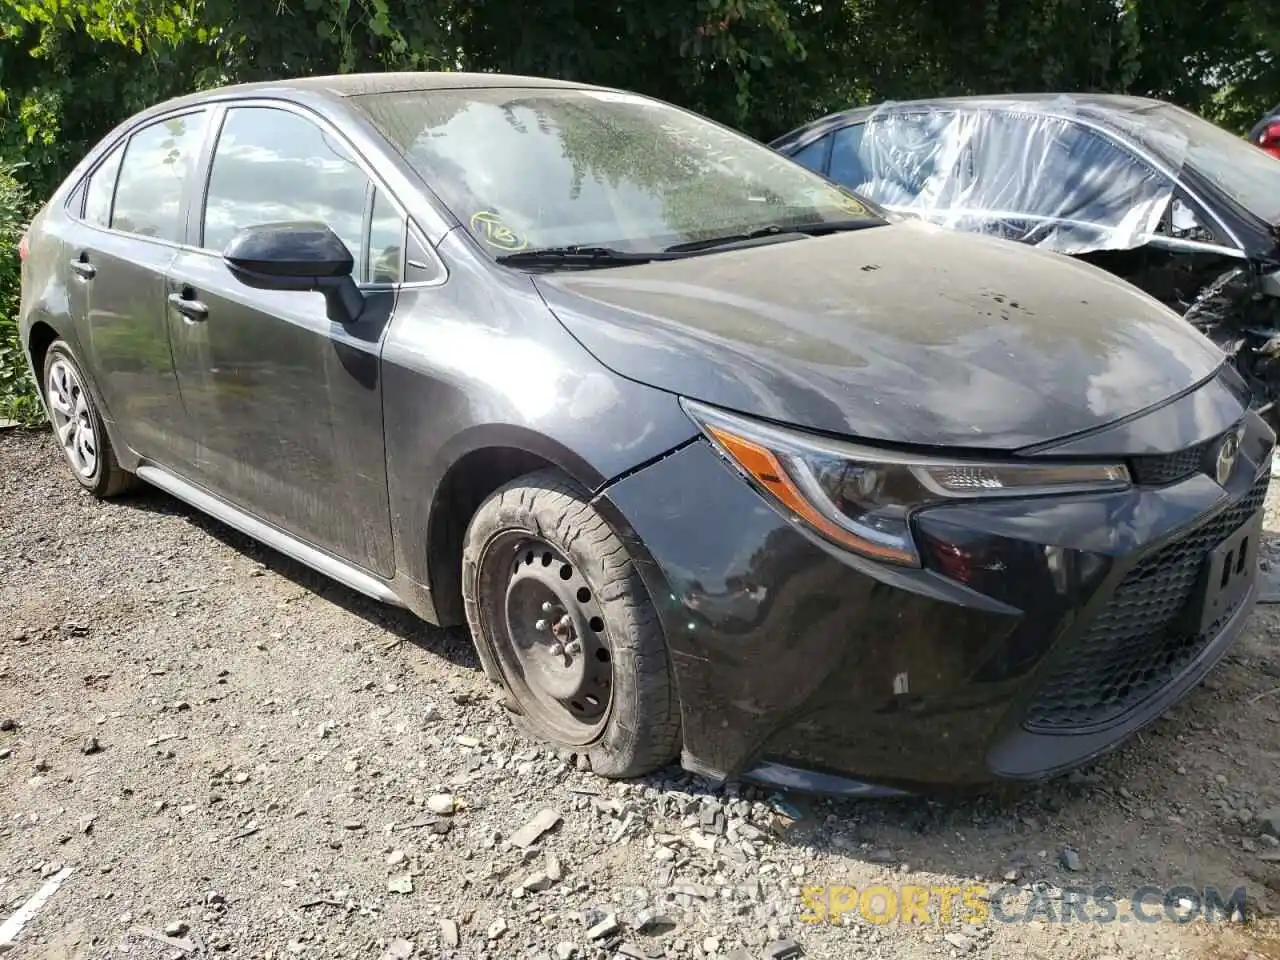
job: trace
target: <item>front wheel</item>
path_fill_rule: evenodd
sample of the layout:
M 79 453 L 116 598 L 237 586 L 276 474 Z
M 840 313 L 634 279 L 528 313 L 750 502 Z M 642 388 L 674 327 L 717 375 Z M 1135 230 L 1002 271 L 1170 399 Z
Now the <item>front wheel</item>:
M 471 632 L 508 691 L 520 722 L 535 736 L 588 757 L 595 773 L 614 778 L 638 776 L 664 766 L 678 754 L 680 737 L 679 712 L 663 633 L 656 611 L 624 543 L 589 502 L 589 494 L 558 471 L 548 470 L 522 477 L 497 491 L 479 508 L 468 528 L 463 557 L 463 594 Z

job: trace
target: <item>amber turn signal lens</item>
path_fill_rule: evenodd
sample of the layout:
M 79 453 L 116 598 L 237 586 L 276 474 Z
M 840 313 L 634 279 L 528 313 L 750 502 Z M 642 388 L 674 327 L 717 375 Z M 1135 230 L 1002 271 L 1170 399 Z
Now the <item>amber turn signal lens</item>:
M 860 554 L 897 563 L 915 563 L 915 555 L 869 541 L 831 521 L 814 507 L 790 478 L 784 466 L 773 452 L 761 445 L 731 433 L 718 426 L 708 424 L 706 429 L 743 471 L 791 512 L 829 539 Z

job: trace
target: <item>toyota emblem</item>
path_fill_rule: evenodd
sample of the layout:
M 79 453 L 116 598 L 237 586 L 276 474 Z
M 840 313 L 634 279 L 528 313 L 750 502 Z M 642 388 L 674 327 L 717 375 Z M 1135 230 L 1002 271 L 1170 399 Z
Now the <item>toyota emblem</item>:
M 1232 432 L 1224 438 L 1218 450 L 1216 461 L 1215 476 L 1219 485 L 1225 486 L 1230 478 L 1239 450 L 1239 439 L 1236 433 Z

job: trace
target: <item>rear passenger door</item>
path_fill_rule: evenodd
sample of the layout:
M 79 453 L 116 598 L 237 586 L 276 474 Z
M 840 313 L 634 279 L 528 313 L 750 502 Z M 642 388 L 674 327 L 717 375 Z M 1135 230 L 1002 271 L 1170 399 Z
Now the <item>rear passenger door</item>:
M 379 352 L 404 270 L 407 219 L 332 125 L 300 108 L 259 102 L 228 105 L 203 178 L 208 190 L 192 216 L 190 243 L 170 266 L 167 285 L 168 317 L 179 381 L 188 404 L 193 453 L 189 477 L 244 510 L 317 547 L 379 575 L 392 575 L 393 565 L 385 462 Z M 254 224 L 323 221 L 347 244 L 355 263 L 355 277 L 366 297 L 360 318 L 347 326 L 330 320 L 321 293 L 260 290 L 241 283 L 223 262 L 222 251 L 238 231 Z
M 174 369 L 165 316 L 165 277 L 185 234 L 189 195 L 208 120 L 208 110 L 193 110 L 152 122 L 138 129 L 107 152 L 74 196 L 69 212 L 78 222 L 73 232 L 68 266 L 73 310 L 95 382 L 123 443 L 144 458 L 174 467 L 187 459 L 185 416 Z

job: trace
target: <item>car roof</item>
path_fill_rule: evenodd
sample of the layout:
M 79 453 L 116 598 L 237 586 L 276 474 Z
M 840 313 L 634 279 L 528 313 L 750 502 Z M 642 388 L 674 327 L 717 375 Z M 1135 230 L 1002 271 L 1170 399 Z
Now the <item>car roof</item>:
M 881 102 L 876 104 L 854 107 L 825 116 L 798 127 L 771 142 L 771 146 L 780 146 L 801 140 L 809 140 L 829 131 L 864 119 L 877 111 L 909 112 L 915 109 L 981 109 L 994 110 L 1033 107 L 1043 111 L 1045 115 L 1065 118 L 1082 115 L 1101 123 L 1126 117 L 1134 117 L 1166 105 L 1162 101 L 1136 96 L 1094 93 L 1046 93 L 977 95 Z
M 605 89 L 588 84 L 538 77 L 509 74 L 468 72 L 420 71 L 402 72 L 361 73 L 309 76 L 228 85 L 183 95 L 155 105 L 147 110 L 146 114 L 205 103 L 213 100 L 251 96 L 269 96 L 289 99 L 315 97 L 337 101 L 374 94 L 439 90 L 516 88 Z

